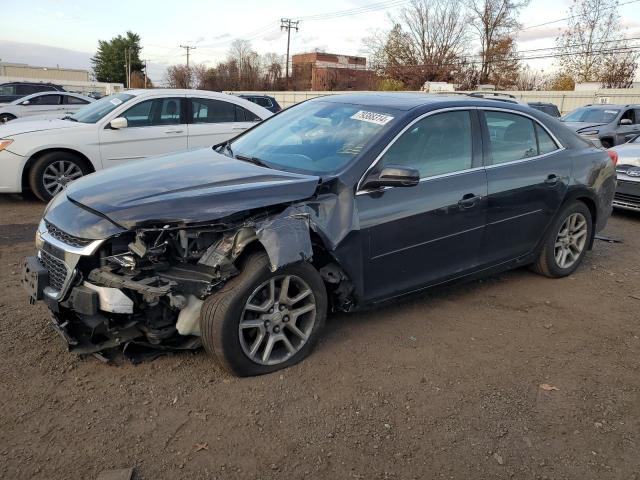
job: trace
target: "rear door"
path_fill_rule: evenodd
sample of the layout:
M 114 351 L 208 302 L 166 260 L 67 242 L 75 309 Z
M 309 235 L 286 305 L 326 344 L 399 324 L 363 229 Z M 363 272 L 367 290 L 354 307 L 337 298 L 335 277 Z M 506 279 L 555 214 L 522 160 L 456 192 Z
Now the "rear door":
M 567 190 L 571 172 L 571 160 L 560 144 L 541 123 L 525 114 L 501 109 L 485 109 L 480 111 L 484 136 L 484 151 L 488 188 L 487 225 L 480 255 L 484 265 L 496 264 L 517 258 L 533 251 L 559 207 Z
M 133 160 L 187 149 L 187 126 L 185 122 L 184 107 L 185 96 L 174 96 L 143 100 L 130 107 L 119 116 L 127 119 L 128 127 L 120 129 L 111 129 L 108 125 L 100 131 L 100 149 L 104 168 L 115 165 L 129 160 Z
M 28 105 L 20 105 L 20 117 L 39 115 L 37 116 L 45 116 L 49 118 L 54 118 L 64 116 L 63 107 L 61 104 L 61 95 L 57 94 L 45 94 L 29 99 Z
M 258 116 L 241 106 L 231 102 L 208 98 L 193 97 L 188 99 L 189 105 L 189 122 L 188 129 L 189 135 L 188 144 L 190 148 L 211 146 L 231 139 L 261 120 Z
M 363 234 L 364 294 L 368 300 L 390 297 L 467 274 L 477 268 L 481 243 L 486 219 L 486 178 L 481 163 L 481 147 L 480 130 L 475 110 L 452 110 L 430 114 L 415 121 L 390 145 L 373 168 L 380 169 L 388 165 L 401 165 L 419 169 L 421 180 L 418 185 L 411 187 L 398 187 L 357 192 L 356 199 L 360 228 Z

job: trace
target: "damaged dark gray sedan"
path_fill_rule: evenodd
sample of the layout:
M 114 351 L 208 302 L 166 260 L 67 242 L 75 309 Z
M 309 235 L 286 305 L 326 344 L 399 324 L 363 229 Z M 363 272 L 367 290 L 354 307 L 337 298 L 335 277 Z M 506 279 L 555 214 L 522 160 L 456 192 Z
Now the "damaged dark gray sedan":
M 228 142 L 217 147 L 153 158 L 92 174 L 70 185 L 48 205 L 36 236 L 38 255 L 25 259 L 23 281 L 33 301 L 44 300 L 52 312 L 53 324 L 76 354 L 101 354 L 140 347 L 164 350 L 204 348 L 236 375 L 263 374 L 294 364 L 308 355 L 319 337 L 328 312 L 360 309 L 436 286 L 450 284 L 525 265 L 552 278 L 572 274 L 609 217 L 616 183 L 613 160 L 552 118 L 525 106 L 482 99 L 405 94 L 354 94 L 318 98 L 290 108 Z

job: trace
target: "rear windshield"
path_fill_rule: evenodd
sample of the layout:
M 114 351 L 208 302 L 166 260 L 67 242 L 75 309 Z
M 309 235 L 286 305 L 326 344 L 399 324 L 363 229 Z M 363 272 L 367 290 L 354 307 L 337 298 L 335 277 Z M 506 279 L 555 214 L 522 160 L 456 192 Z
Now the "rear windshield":
M 614 120 L 617 116 L 620 110 L 616 109 L 611 109 L 587 107 L 579 108 L 565 116 L 563 120 L 567 122 L 594 123 L 608 123 Z

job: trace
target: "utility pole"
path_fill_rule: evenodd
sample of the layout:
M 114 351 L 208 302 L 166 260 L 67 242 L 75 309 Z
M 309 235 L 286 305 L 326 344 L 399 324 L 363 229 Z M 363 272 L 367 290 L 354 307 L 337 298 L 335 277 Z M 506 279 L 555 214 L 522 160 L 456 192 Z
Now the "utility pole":
M 129 48 L 127 49 L 128 53 L 128 71 L 127 80 L 128 88 L 130 88 L 131 78 L 131 48 Z
M 290 41 L 290 32 L 292 28 L 295 28 L 296 32 L 300 31 L 298 25 L 299 21 L 293 21 L 290 19 L 281 18 L 281 30 L 287 30 L 287 43 L 286 64 L 285 68 L 286 72 L 286 87 L 288 90 L 289 84 L 289 63 Z
M 145 67 L 144 74 L 144 87 L 146 90 L 147 86 L 147 61 L 145 58 L 144 63 Z
M 186 51 L 186 56 L 187 74 L 188 78 L 187 79 L 187 88 L 190 88 L 191 80 L 190 69 L 189 65 L 190 65 L 189 61 L 190 57 L 190 50 L 195 50 L 196 48 L 197 47 L 186 45 L 180 45 L 180 48 L 184 48 Z
M 129 49 L 125 48 L 124 57 L 124 61 L 125 61 L 124 65 L 125 71 L 125 87 L 128 88 L 129 88 L 128 76 L 129 69 L 128 64 L 128 50 Z

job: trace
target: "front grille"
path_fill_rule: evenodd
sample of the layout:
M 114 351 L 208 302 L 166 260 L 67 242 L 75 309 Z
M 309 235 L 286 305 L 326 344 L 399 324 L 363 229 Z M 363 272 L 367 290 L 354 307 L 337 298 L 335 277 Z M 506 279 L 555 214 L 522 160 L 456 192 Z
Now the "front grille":
M 640 196 L 633 195 L 616 192 L 614 196 L 614 200 L 623 201 L 621 202 L 635 203 L 640 205 Z
M 63 261 L 57 258 L 43 250 L 40 250 L 40 260 L 42 264 L 47 270 L 49 273 L 49 286 L 58 292 L 62 292 L 64 288 L 67 275 L 67 268 Z
M 64 232 L 54 225 L 49 222 L 45 220 L 46 227 L 49 234 L 54 238 L 68 245 L 79 248 L 89 245 L 93 240 L 85 239 L 73 236 Z

